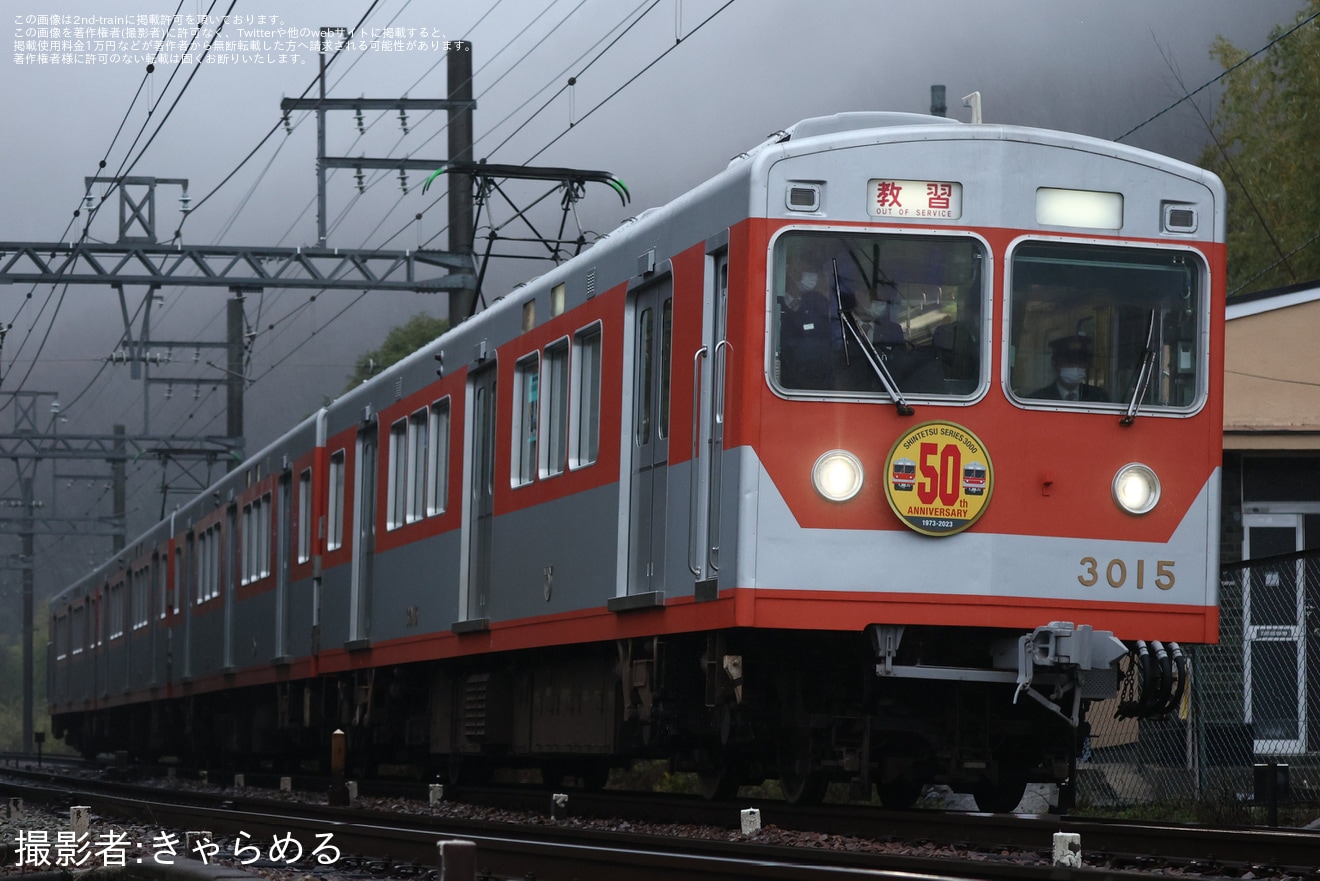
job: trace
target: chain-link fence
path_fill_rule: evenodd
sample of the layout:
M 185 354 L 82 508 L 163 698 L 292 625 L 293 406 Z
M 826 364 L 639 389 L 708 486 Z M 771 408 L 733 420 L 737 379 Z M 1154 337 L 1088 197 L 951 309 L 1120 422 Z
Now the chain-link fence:
M 1287 790 L 1275 790 L 1279 801 L 1320 803 L 1320 553 L 1312 551 L 1225 565 L 1221 570 L 1219 644 L 1184 647 L 1190 661 L 1190 681 L 1176 709 L 1163 719 L 1117 719 L 1118 700 L 1093 705 L 1089 714 L 1091 734 L 1078 766 L 1078 805 L 1103 811 L 1159 803 L 1175 806 L 1247 806 L 1267 800 L 1266 781 L 1287 779 Z M 1288 766 L 1286 773 L 1256 768 L 1271 763 Z

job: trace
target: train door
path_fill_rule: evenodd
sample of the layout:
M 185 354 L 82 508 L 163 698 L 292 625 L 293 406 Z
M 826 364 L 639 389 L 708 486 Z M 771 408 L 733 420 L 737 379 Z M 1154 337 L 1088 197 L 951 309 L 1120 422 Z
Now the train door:
M 166 625 L 166 595 L 168 551 L 163 554 L 158 551 L 153 553 L 149 571 L 149 580 L 147 590 L 150 597 L 145 615 L 150 630 L 149 674 L 150 682 L 153 686 L 162 682 Z
M 237 506 L 231 503 L 226 510 L 221 572 L 223 597 L 223 668 L 227 670 L 235 668 L 235 642 L 237 635 L 234 631 L 234 620 L 236 600 L 236 588 L 239 578 L 239 561 L 237 557 Z
M 183 613 L 180 626 L 182 627 L 182 669 L 181 676 L 185 679 L 189 679 L 194 675 L 192 625 L 193 611 L 197 598 L 196 544 L 195 533 L 191 530 L 186 534 L 183 562 L 176 574 L 176 590 L 182 591 L 182 609 Z
M 495 365 L 491 364 L 473 373 L 468 384 L 467 457 L 464 471 L 467 479 L 466 515 L 463 522 L 468 525 L 466 595 L 463 601 L 464 620 L 473 621 L 487 618 L 492 576 L 492 542 L 494 522 L 494 498 L 497 395 Z
M 699 422 L 694 427 L 692 456 L 693 482 L 691 527 L 694 537 L 691 542 L 689 566 L 698 583 L 696 594 L 698 600 L 716 598 L 719 566 L 725 391 L 727 362 L 730 346 L 726 338 L 728 285 L 728 253 L 718 253 L 706 257 L 706 342 L 694 358 L 701 381 L 694 394 L 694 413 L 699 414 Z
M 288 656 L 289 606 L 290 557 L 293 525 L 292 508 L 292 476 L 289 471 L 281 475 L 279 482 L 277 521 L 278 525 L 276 573 L 274 654 L 277 659 Z
M 670 379 L 670 358 L 673 310 L 672 279 L 668 277 L 639 291 L 634 300 L 632 338 L 633 367 L 630 472 L 630 508 L 628 594 L 633 595 L 663 590 L 665 582 L 664 566 L 666 539 Z
M 1254 566 L 1245 570 L 1243 595 L 1245 720 L 1252 725 L 1257 753 L 1294 753 L 1306 750 L 1307 711 L 1305 569 L 1301 560 Z M 1244 514 L 1244 557 L 1249 560 L 1300 551 L 1304 547 L 1303 518 L 1300 514 Z
M 359 431 L 356 446 L 356 476 L 354 483 L 355 540 L 352 552 L 353 558 L 349 627 L 351 640 L 369 640 L 371 625 L 370 619 L 374 568 L 374 544 L 376 516 L 377 447 L 377 427 L 374 421 Z

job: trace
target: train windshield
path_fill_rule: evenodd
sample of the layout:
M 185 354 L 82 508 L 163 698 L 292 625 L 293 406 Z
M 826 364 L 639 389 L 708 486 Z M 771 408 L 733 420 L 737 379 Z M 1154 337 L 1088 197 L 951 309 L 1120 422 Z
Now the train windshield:
M 1019 400 L 1097 406 L 1188 409 L 1196 405 L 1203 383 L 1199 336 L 1205 296 L 1203 263 L 1189 251 L 1028 241 L 1014 251 L 1011 261 L 1010 387 Z
M 862 394 L 888 397 L 883 378 L 861 347 L 883 362 L 887 375 L 904 396 L 972 396 L 982 383 L 982 323 L 985 312 L 984 248 L 979 240 L 966 236 L 918 236 L 897 234 L 789 232 L 775 243 L 770 279 L 773 335 L 769 371 L 775 385 L 786 392 Z

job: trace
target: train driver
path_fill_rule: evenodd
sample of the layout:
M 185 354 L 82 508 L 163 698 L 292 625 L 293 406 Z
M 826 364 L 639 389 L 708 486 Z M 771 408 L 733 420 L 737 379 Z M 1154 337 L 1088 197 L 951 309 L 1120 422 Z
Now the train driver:
M 779 384 L 788 389 L 827 390 L 833 388 L 833 338 L 830 299 L 832 295 L 831 264 L 820 244 L 805 237 L 787 252 L 783 295 L 779 299 Z
M 1085 381 L 1093 363 L 1094 347 L 1091 338 L 1081 335 L 1074 335 L 1054 339 L 1049 344 L 1051 351 L 1051 363 L 1056 376 L 1055 381 L 1026 395 L 1031 398 L 1051 400 L 1091 402 L 1107 402 L 1109 399 L 1104 390 Z
M 898 345 L 905 342 L 902 326 L 893 317 L 895 297 L 891 296 L 892 292 L 883 287 L 874 294 L 868 293 L 865 289 L 859 288 L 852 314 L 861 335 L 878 347 Z

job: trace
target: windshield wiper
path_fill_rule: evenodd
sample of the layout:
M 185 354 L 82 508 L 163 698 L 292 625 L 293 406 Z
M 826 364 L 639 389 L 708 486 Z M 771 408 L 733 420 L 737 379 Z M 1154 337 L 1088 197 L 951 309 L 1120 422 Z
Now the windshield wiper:
M 915 411 L 907 402 L 885 363 L 884 359 L 876 350 L 870 340 L 861 334 L 851 313 L 845 311 L 843 306 L 836 259 L 832 259 L 834 289 L 841 328 L 845 361 L 845 365 L 851 367 L 848 340 L 850 334 L 893 402 L 899 416 L 912 416 Z
M 1129 426 L 1134 423 L 1139 407 L 1139 402 L 1144 396 L 1155 370 L 1157 351 L 1155 347 L 1155 332 L 1157 311 L 1152 308 L 1149 322 L 1145 350 L 1133 394 L 1128 404 L 1125 414 L 1120 420 L 1120 425 Z

